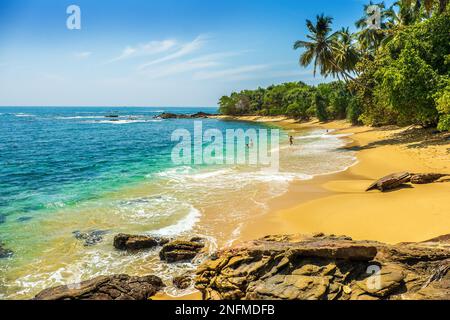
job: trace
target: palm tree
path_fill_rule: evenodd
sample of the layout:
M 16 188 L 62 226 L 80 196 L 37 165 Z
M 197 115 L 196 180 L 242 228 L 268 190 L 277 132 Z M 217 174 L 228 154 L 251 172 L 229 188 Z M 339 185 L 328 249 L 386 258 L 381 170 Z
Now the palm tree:
M 331 26 L 333 19 L 332 17 L 321 15 L 317 15 L 315 25 L 310 19 L 306 20 L 307 27 L 310 33 L 306 37 L 311 41 L 305 41 L 299 40 L 294 43 L 294 49 L 296 50 L 302 48 L 306 49 L 304 53 L 300 57 L 300 65 L 305 67 L 309 65 L 313 62 L 314 64 L 314 74 L 315 76 L 318 68 L 320 68 L 320 75 L 327 76 L 333 72 L 333 67 L 330 61 L 332 58 L 332 45 L 334 34 L 331 34 L 332 31 Z
M 386 9 L 384 2 L 376 4 L 371 1 L 366 5 L 364 7 L 364 16 L 355 23 L 356 27 L 361 30 L 357 34 L 359 44 L 361 50 L 368 54 L 373 56 L 375 52 L 381 44 L 386 34 L 386 30 L 388 29 L 388 25 L 385 20 L 392 15 L 391 11 Z M 370 28 L 368 24 L 369 18 L 369 12 L 368 8 L 372 6 L 378 6 L 380 9 L 381 19 L 379 28 Z
M 316 75 L 318 67 L 320 70 L 320 74 L 326 77 L 330 75 L 336 76 L 336 75 L 341 74 L 346 78 L 353 80 L 355 80 L 349 73 L 350 70 L 344 66 L 340 66 L 335 58 L 336 53 L 335 49 L 336 45 L 336 38 L 339 33 L 332 33 L 331 25 L 333 20 L 331 17 L 321 14 L 316 17 L 316 23 L 306 19 L 306 24 L 310 34 L 307 35 L 308 41 L 299 40 L 294 43 L 294 49 L 306 49 L 300 56 L 299 62 L 301 66 L 306 67 L 313 63 L 314 67 L 314 76 Z M 341 54 L 341 59 L 343 59 Z
M 354 72 L 357 64 L 360 58 L 360 53 L 356 48 L 354 44 L 354 36 L 349 30 L 349 28 L 343 28 L 337 33 L 333 43 L 333 50 L 334 60 L 339 67 L 345 71 L 349 73 Z M 345 73 L 343 78 L 346 78 Z
M 403 6 L 407 7 L 411 7 L 414 6 L 414 8 L 419 12 L 421 7 L 424 7 L 427 12 L 430 13 L 433 11 L 433 8 L 436 4 L 437 8 L 437 12 L 439 13 L 443 13 L 446 9 L 450 1 L 448 0 L 401 0 Z
M 390 32 L 394 29 L 402 28 L 402 27 L 410 25 L 414 23 L 420 19 L 420 14 L 411 6 L 405 6 L 402 0 L 397 1 L 388 9 L 387 14 L 389 20 L 386 23 L 388 27 L 388 32 Z

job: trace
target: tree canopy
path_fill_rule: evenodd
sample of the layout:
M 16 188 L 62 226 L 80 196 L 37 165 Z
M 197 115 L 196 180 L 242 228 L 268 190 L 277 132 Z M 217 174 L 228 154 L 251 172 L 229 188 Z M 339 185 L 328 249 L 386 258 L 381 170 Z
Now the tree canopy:
M 440 130 L 450 130 L 450 0 L 400 0 L 390 7 L 386 7 L 384 3 L 368 3 L 364 8 L 362 16 L 354 25 L 359 29 L 353 34 L 347 26 L 333 31 L 333 18 L 324 14 L 317 15 L 315 20 L 306 20 L 306 26 L 309 33 L 306 40 L 299 40 L 294 43 L 294 50 L 302 50 L 298 63 L 303 67 L 312 66 L 314 74 L 319 73 L 325 77 L 334 77 L 336 81 L 315 86 L 310 86 L 302 82 L 285 83 L 255 90 L 246 90 L 222 97 L 219 103 L 221 113 L 228 114 L 287 115 L 304 121 L 315 116 L 321 121 L 346 118 L 355 124 L 362 123 L 376 126 L 385 124 L 435 126 Z M 380 25 L 376 28 L 368 27 L 368 6 L 378 6 L 380 13 Z

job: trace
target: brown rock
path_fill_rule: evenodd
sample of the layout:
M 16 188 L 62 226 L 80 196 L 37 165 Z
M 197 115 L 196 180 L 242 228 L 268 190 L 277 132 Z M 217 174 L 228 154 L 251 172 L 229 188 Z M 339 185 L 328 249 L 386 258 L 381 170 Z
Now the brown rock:
M 450 299 L 449 283 L 450 255 L 450 248 L 432 243 L 419 243 L 391 245 L 370 241 L 354 241 L 344 236 L 327 236 L 319 233 L 314 236 L 272 236 L 243 244 L 239 246 L 218 252 L 215 258 L 207 261 L 198 268 L 194 286 L 202 292 L 203 298 L 208 300 L 221 299 L 259 299 L 278 299 L 287 300 L 300 299 L 349 300 L 408 299 L 416 297 L 423 299 L 432 299 L 436 297 Z M 372 270 L 379 270 L 373 275 Z
M 207 118 L 214 115 L 207 113 L 203 112 L 199 112 L 194 114 L 177 114 L 164 112 L 155 118 L 166 119 L 196 119 Z
M 424 241 L 424 243 L 450 243 L 450 234 L 445 235 L 439 236 L 429 240 Z
M 161 259 L 170 263 L 184 261 L 189 261 L 195 258 L 198 253 L 203 249 L 205 245 L 199 242 L 186 241 L 176 240 L 177 241 L 170 242 L 164 245 L 162 249 L 159 254 Z
M 127 275 L 115 275 L 111 276 L 101 276 L 91 280 L 86 281 L 73 285 L 56 287 L 44 290 L 37 295 L 33 300 L 147 300 L 164 287 L 162 280 L 155 276 L 135 277 L 131 277 Z
M 411 174 L 407 172 L 403 172 L 401 173 L 397 173 L 389 175 L 380 179 L 368 187 L 366 191 L 369 191 L 377 189 L 383 192 L 389 190 L 391 190 L 397 188 L 403 184 L 410 182 L 411 176 Z
M 363 280 L 357 282 L 356 285 L 365 292 L 372 296 L 381 297 L 379 298 L 385 297 L 397 289 L 404 285 L 405 274 L 403 271 L 402 267 L 397 266 L 393 265 L 380 266 L 380 272 L 373 275 Z
M 166 239 L 158 238 L 149 236 L 135 235 L 120 234 L 114 237 L 114 247 L 119 250 L 134 250 L 147 249 L 162 245 L 163 245 L 169 241 Z
M 411 177 L 411 183 L 414 184 L 426 184 L 433 183 L 444 177 L 449 176 L 446 174 L 436 174 L 430 173 L 428 174 L 413 174 Z
M 176 288 L 183 290 L 188 288 L 192 285 L 193 281 L 191 277 L 188 275 L 182 275 L 173 278 L 173 283 Z

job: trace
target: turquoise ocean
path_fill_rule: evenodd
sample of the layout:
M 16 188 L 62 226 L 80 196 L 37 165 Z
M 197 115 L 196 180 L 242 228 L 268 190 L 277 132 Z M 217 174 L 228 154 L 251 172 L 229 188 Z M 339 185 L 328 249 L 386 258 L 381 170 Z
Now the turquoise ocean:
M 0 107 L 0 241 L 3 247 L 12 250 L 12 256 L 0 259 L 0 299 L 28 299 L 46 287 L 77 282 L 105 274 L 126 273 L 135 275 L 156 274 L 169 282 L 172 277 L 192 268 L 204 258 L 200 256 L 194 263 L 171 265 L 160 263 L 156 249 L 132 254 L 114 251 L 111 240 L 118 232 L 148 234 L 170 237 L 202 236 L 207 239 L 210 253 L 219 247 L 230 245 L 237 238 L 242 227 L 257 216 L 267 213 L 269 200 L 285 194 L 291 181 L 309 179 L 315 176 L 344 170 L 356 162 L 354 153 L 342 148 L 347 138 L 318 129 L 297 131 L 280 130 L 280 172 L 267 172 L 258 167 L 241 165 L 174 165 L 170 155 L 177 142 L 171 141 L 172 132 L 177 129 L 194 130 L 194 119 L 162 120 L 154 117 L 163 112 L 191 114 L 201 111 L 215 114 L 216 108 L 134 108 L 94 107 L 90 108 L 70 107 Z M 218 129 L 223 132 L 228 129 L 279 129 L 270 124 L 202 119 L 203 130 Z M 95 234 L 99 242 L 87 246 L 83 240 L 76 237 L 77 232 Z M 173 295 L 187 294 L 191 289 L 180 292 L 169 286 L 166 293 Z M 288 147 L 288 135 L 295 135 L 295 147 Z

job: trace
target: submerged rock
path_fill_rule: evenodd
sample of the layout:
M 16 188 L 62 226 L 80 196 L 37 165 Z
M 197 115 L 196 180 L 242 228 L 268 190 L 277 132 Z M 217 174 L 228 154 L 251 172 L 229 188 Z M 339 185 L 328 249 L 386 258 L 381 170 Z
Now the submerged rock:
M 92 246 L 97 244 L 103 241 L 103 235 L 107 233 L 107 231 L 99 230 L 96 230 L 87 232 L 74 231 L 73 233 L 74 237 L 79 240 L 83 240 L 84 242 L 84 246 Z
M 60 286 L 44 290 L 35 296 L 34 300 L 147 300 L 154 295 L 164 287 L 162 280 L 158 277 L 154 276 L 137 277 L 133 277 L 126 275 L 114 275 L 112 276 L 101 276 L 94 279 L 67 286 Z
M 6 222 L 6 215 L 2 214 L 0 214 L 0 224 L 2 224 Z
M 4 248 L 2 243 L 0 241 L 0 259 L 3 259 L 8 258 L 13 256 L 13 251 L 8 249 Z
M 215 257 L 208 260 L 198 268 L 194 286 L 202 292 L 203 298 L 209 300 L 223 299 L 230 300 L 244 299 L 249 300 L 279 299 L 286 300 L 344 300 L 411 299 L 450 299 L 450 248 L 442 244 L 450 237 L 441 237 L 433 243 L 414 243 L 390 245 L 369 241 L 354 241 L 347 237 L 340 237 L 318 234 L 314 236 L 276 236 L 268 237 L 218 252 Z
M 32 217 L 26 216 L 25 217 L 21 217 L 16 220 L 18 222 L 26 222 L 33 219 Z
M 119 250 L 136 250 L 147 249 L 163 245 L 169 242 L 168 239 L 153 237 L 152 236 L 134 235 L 120 234 L 114 237 L 114 247 Z
M 166 244 L 165 244 L 159 254 L 161 259 L 170 263 L 186 261 L 190 261 L 195 258 L 200 251 L 205 247 L 205 244 L 199 241 L 187 241 L 177 240 Z

